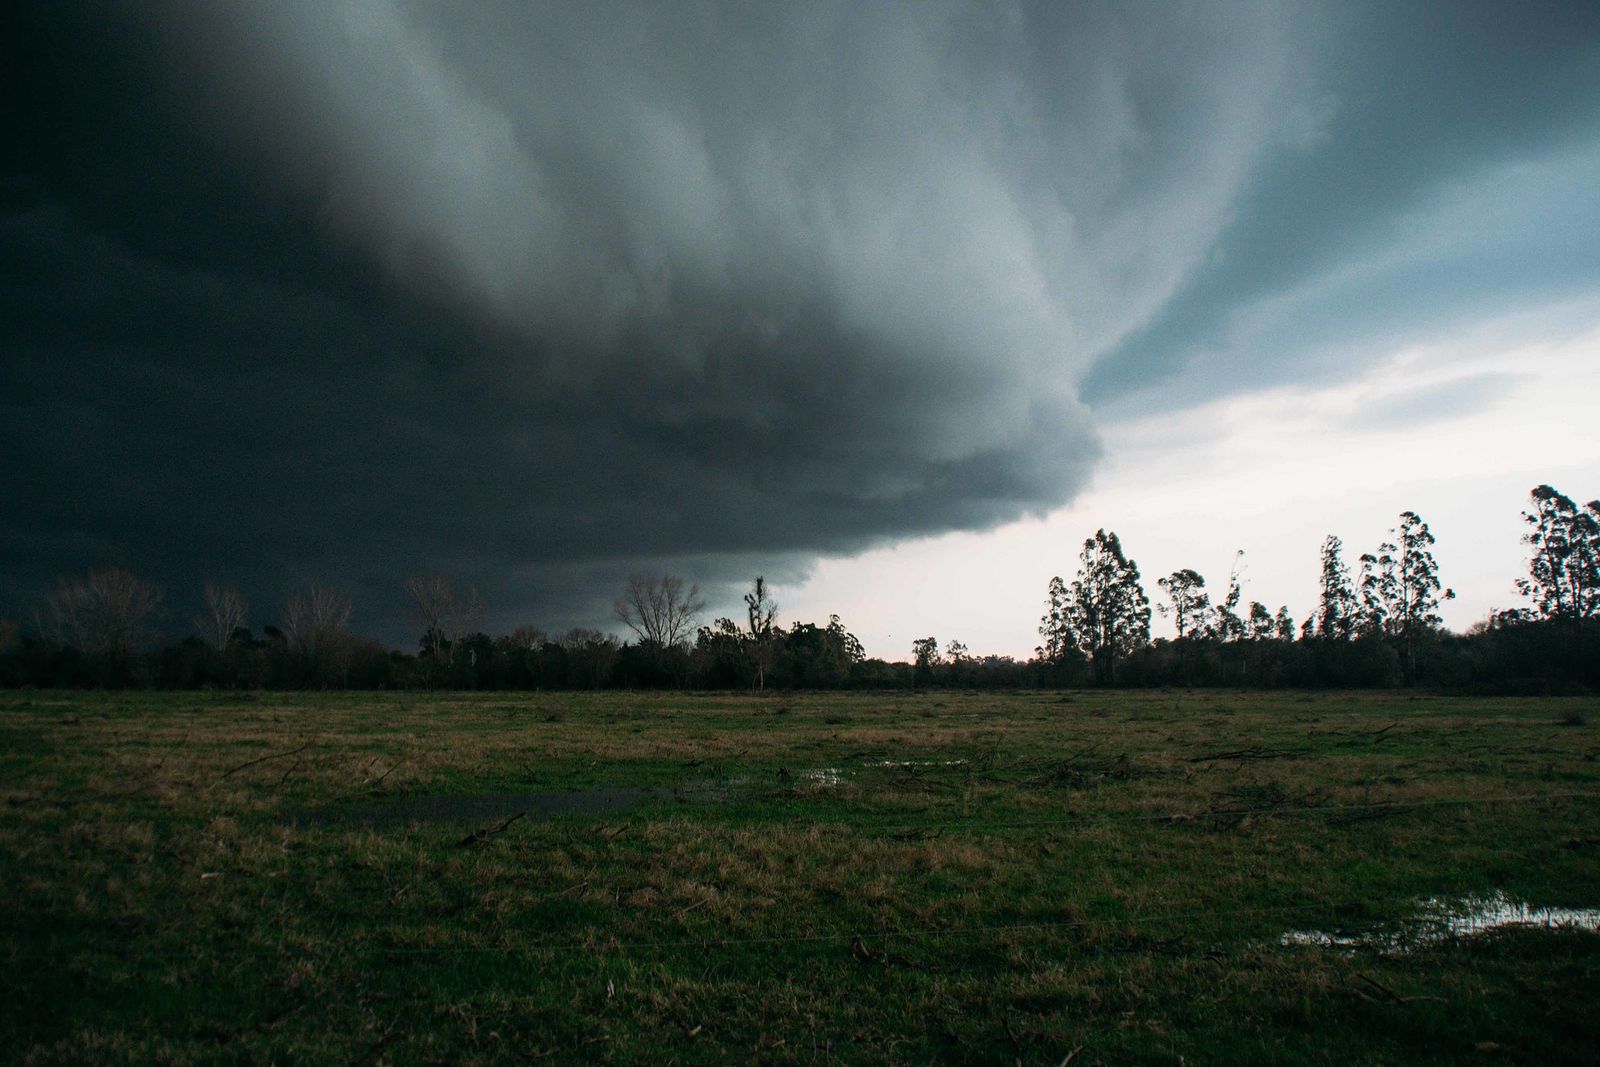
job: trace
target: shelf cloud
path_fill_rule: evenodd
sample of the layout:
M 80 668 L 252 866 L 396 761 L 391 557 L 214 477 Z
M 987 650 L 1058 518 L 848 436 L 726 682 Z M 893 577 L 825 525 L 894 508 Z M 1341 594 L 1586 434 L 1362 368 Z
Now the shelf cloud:
M 401 636 L 399 581 L 408 573 L 441 572 L 483 585 L 502 621 L 595 622 L 627 570 L 668 565 L 713 584 L 912 536 L 995 526 L 1064 505 L 1085 485 L 1100 453 L 1091 404 L 1184 403 L 1263 379 L 1331 374 L 1328 344 L 1396 329 L 1377 302 L 1365 318 L 1340 298 L 1396 267 L 1396 234 L 1424 255 L 1445 221 L 1471 217 L 1485 244 L 1544 264 L 1534 278 L 1482 269 L 1479 246 L 1437 252 L 1444 264 L 1474 263 L 1472 300 L 1529 300 L 1593 284 L 1600 256 L 1532 244 L 1492 179 L 1532 157 L 1555 160 L 1541 178 L 1573 212 L 1594 211 L 1596 18 L 1571 7 L 1354 5 L 1335 14 L 1287 2 L 1136 10 L 1120 4 L 577 4 L 290 0 L 260 5 L 175 4 L 79 9 L 44 3 L 19 15 L 6 116 L 23 149 L 0 181 L 3 494 L 15 503 L 0 520 L 0 610 L 16 611 L 61 571 L 118 561 L 188 589 L 209 574 L 236 577 L 266 599 L 313 577 L 356 589 L 366 628 Z M 1443 266 L 1432 293 L 1465 285 Z M 1428 317 L 1462 312 L 1436 296 Z

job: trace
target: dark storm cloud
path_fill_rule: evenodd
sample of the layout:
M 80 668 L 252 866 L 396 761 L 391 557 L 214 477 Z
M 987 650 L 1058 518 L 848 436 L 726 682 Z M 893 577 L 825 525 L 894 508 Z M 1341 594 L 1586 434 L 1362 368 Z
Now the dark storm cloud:
M 713 582 L 762 570 L 798 573 L 809 558 L 907 535 L 986 527 L 1069 500 L 1098 453 L 1080 382 L 1107 396 L 1163 381 L 1233 312 L 1341 258 L 1328 241 L 1371 213 L 1389 219 L 1450 174 L 1576 135 L 1593 107 L 1557 96 L 1594 59 L 1569 34 L 1472 28 L 1514 45 L 1498 62 L 1408 16 L 1386 28 L 1271 4 L 1129 13 L 1120 5 L 621 5 L 306 3 L 139 5 L 75 12 L 46 4 L 18 21 L 6 120 L 20 132 L 20 161 L 3 179 L 3 397 L 2 606 L 11 611 L 58 572 L 113 560 L 194 588 L 205 573 L 238 577 L 264 600 L 313 577 L 356 588 L 369 626 L 397 637 L 395 590 L 406 573 L 439 571 L 484 584 L 505 620 L 591 621 L 627 570 L 659 560 Z M 1358 174 L 1426 121 L 1349 89 L 1421 60 L 1423 106 L 1443 109 L 1450 129 L 1379 181 Z M 1290 209 L 1323 167 L 1348 162 L 1347 183 L 1305 217 Z M 1470 105 L 1493 76 L 1516 85 L 1512 101 L 1475 118 Z

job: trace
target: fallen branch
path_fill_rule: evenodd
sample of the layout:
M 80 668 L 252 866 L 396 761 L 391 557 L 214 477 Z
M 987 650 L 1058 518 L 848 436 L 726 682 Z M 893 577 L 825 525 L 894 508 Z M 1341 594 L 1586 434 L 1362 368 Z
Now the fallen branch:
M 1396 1004 L 1405 1004 L 1405 999 L 1388 987 L 1363 973 L 1356 973 L 1355 978 L 1377 991 Z
M 394 764 L 387 770 L 369 787 L 369 791 L 374 791 L 405 761 L 399 761 Z
M 490 837 L 505 831 L 515 822 L 527 815 L 527 811 L 519 811 L 507 818 L 497 825 L 478 830 L 462 839 L 459 843 L 459 847 L 468 847 L 477 844 Z
M 299 770 L 303 764 L 302 760 L 297 759 L 284 773 L 274 788 L 281 788 L 295 771 Z
M 241 770 L 267 762 L 296 755 L 311 747 L 309 742 L 294 749 L 284 752 L 267 755 L 250 760 L 231 768 L 224 773 L 219 780 L 224 780 Z
M 1402 1005 L 1422 1001 L 1440 1003 L 1448 1003 L 1446 998 L 1434 996 L 1403 996 L 1363 973 L 1358 973 L 1354 976 L 1382 994 L 1393 1003 Z
M 160 770 L 164 765 L 169 757 L 179 748 L 186 744 L 192 731 L 192 727 L 191 730 L 186 730 L 184 737 L 167 749 L 158 761 L 152 768 L 152 770 Z
M 708 897 L 702 897 L 702 898 L 676 911 L 675 918 L 681 919 L 690 912 L 709 903 L 712 898 Z
M 1245 749 L 1233 750 L 1190 758 L 1187 762 L 1196 763 L 1219 761 L 1238 761 L 1284 759 L 1296 758 L 1305 754 L 1302 750 L 1280 749 L 1267 749 L 1260 746 L 1255 746 Z

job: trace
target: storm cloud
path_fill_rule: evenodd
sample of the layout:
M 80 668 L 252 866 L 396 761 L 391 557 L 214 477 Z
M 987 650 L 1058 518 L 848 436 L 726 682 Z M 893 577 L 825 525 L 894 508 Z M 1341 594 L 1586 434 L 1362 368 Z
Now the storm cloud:
M 1318 349 L 1250 324 L 1297 293 L 1294 322 L 1327 321 L 1336 302 L 1304 288 L 1373 261 L 1437 194 L 1560 146 L 1577 162 L 1546 179 L 1580 205 L 1597 124 L 1595 20 L 1521 6 L 1436 16 L 1383 4 L 1330 16 L 1290 3 L 1142 8 L 1119 4 L 573 4 L 285 1 L 281 3 L 133 5 L 103 11 L 44 5 L 19 17 L 6 108 L 22 149 L 4 177 L 0 493 L 0 611 L 17 611 L 59 572 L 115 561 L 194 589 L 205 574 L 239 578 L 263 603 L 312 578 L 356 589 L 363 627 L 399 638 L 398 584 L 407 573 L 441 572 L 484 585 L 499 621 L 594 622 L 627 570 L 668 565 L 712 584 L 908 536 L 993 526 L 1065 504 L 1088 480 L 1100 449 L 1086 396 L 1108 403 L 1184 380 L 1190 393 L 1234 389 L 1206 360 L 1250 377 L 1330 373 Z M 1491 271 L 1477 297 L 1517 287 Z M 1599 263 L 1573 255 L 1564 283 Z

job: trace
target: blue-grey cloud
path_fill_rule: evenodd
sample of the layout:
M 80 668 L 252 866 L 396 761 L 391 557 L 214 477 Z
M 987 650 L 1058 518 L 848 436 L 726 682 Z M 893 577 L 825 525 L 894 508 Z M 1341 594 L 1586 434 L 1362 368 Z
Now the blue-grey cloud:
M 1600 9 L 1591 4 L 1346 5 L 1312 65 L 1317 97 L 1300 150 L 1277 153 L 1258 168 L 1205 266 L 1192 272 L 1149 323 L 1099 355 L 1084 383 L 1084 396 L 1108 408 L 1223 394 L 1243 387 L 1352 374 L 1402 343 L 1473 320 L 1600 289 L 1600 96 Z
M 1503 400 L 1523 379 L 1521 375 L 1505 372 L 1478 372 L 1440 383 L 1413 387 L 1385 396 L 1377 402 L 1363 404 L 1347 418 L 1348 425 L 1358 429 L 1376 429 L 1417 428 L 1435 423 L 1474 415 L 1491 409 Z
M 407 572 L 446 571 L 488 586 L 503 615 L 590 622 L 622 572 L 664 559 L 713 581 L 903 536 L 990 526 L 1066 503 L 1084 482 L 1099 450 L 1089 409 L 1184 381 L 1185 397 L 1282 375 L 1325 373 L 1332 340 L 1386 335 L 1420 307 L 1539 298 L 1588 281 L 1583 240 L 1553 256 L 1552 216 L 1595 203 L 1582 183 L 1594 128 L 1595 37 L 1583 16 L 1375 4 L 1329 14 L 1288 1 L 1136 11 L 1117 4 L 661 5 L 288 0 L 262 5 L 169 4 L 81 10 L 43 3 L 19 16 L 5 114 L 21 159 L 0 178 L 1 331 L 0 492 L 25 504 L 0 519 L 0 611 L 38 591 L 53 573 L 112 559 L 197 587 L 200 574 L 238 574 L 267 597 L 312 576 L 358 587 L 381 625 Z M 1532 184 L 1550 194 L 1519 215 L 1501 210 Z

